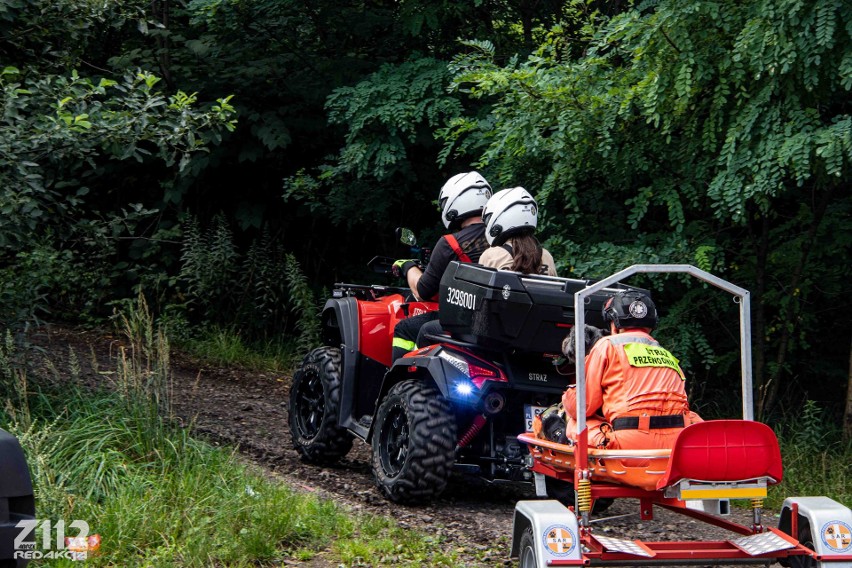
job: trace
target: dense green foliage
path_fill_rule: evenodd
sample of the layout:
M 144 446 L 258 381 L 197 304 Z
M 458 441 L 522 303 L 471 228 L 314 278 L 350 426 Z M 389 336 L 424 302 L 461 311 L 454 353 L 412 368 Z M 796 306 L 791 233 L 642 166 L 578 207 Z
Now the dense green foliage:
M 585 41 L 584 56 L 577 58 L 565 46 L 571 36 L 557 28 L 530 58 L 495 64 L 493 46 L 487 42 L 470 42 L 471 52 L 455 59 L 455 88 L 490 101 L 490 121 L 459 119 L 445 132 L 449 144 L 459 144 L 505 178 L 542 188 L 552 245 L 568 269 L 583 275 L 600 275 L 639 261 L 685 262 L 720 273 L 749 287 L 755 295 L 755 372 L 763 406 L 772 407 L 778 387 L 797 372 L 790 358 L 806 358 L 811 347 L 806 337 L 841 332 L 843 324 L 820 320 L 821 303 L 848 302 L 841 292 L 850 264 L 832 259 L 848 258 L 850 240 L 848 188 L 852 153 L 852 33 L 852 15 L 836 1 L 798 2 L 698 2 L 689 4 L 651 1 L 610 19 Z M 688 294 L 668 310 L 685 312 L 700 300 Z M 707 319 L 693 310 L 691 319 Z
M 3 112 L 0 122 L 0 254 L 0 320 L 11 324 L 22 319 L 35 320 L 49 310 L 62 315 L 96 312 L 105 302 L 128 293 L 127 286 L 158 275 L 168 268 L 169 256 L 162 256 L 161 241 L 175 237 L 174 223 L 157 216 L 159 204 L 146 198 L 169 187 L 188 172 L 193 158 L 221 140 L 224 133 L 235 128 L 234 111 L 226 95 L 214 103 L 202 104 L 196 95 L 178 89 L 169 94 L 159 89 L 161 79 L 141 68 L 103 69 L 97 66 L 107 36 L 125 29 L 134 18 L 144 17 L 142 6 L 99 4 L 88 2 L 15 2 L 0 5 L 0 78 Z
M 364 264 L 374 254 L 403 254 L 393 241 L 393 227 L 409 224 L 433 243 L 440 231 L 433 203 L 445 178 L 477 166 L 496 188 L 524 185 L 542 204 L 541 234 L 564 275 L 599 277 L 636 262 L 686 262 L 720 275 L 752 291 L 755 376 L 760 414 L 768 419 L 809 397 L 827 403 L 829 421 L 841 410 L 836 393 L 847 390 L 850 337 L 842 315 L 852 309 L 844 284 L 850 279 L 850 165 L 852 157 L 852 14 L 841 0 L 696 1 L 544 0 L 533 3 L 502 0 L 419 2 L 408 1 L 168 0 L 95 3 L 84 0 L 6 0 L 0 3 L 0 63 L 4 110 L 0 126 L 0 320 L 12 326 L 48 317 L 101 317 L 111 302 L 143 288 L 175 330 L 188 333 L 211 324 L 249 341 L 312 335 L 304 314 L 315 313 L 319 290 L 338 280 L 367 280 Z M 727 299 L 677 277 L 636 281 L 653 289 L 664 317 L 659 333 L 686 365 L 696 406 L 707 414 L 736 412 L 738 401 L 714 395 L 737 385 L 735 307 Z

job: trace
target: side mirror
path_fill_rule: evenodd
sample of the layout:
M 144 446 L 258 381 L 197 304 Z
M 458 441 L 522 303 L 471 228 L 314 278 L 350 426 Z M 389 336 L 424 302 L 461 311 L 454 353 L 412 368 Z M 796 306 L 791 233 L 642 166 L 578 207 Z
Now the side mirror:
M 417 241 L 416 237 L 414 233 L 411 229 L 402 227 L 404 228 L 397 228 L 396 233 L 401 243 L 412 247 L 416 245 Z

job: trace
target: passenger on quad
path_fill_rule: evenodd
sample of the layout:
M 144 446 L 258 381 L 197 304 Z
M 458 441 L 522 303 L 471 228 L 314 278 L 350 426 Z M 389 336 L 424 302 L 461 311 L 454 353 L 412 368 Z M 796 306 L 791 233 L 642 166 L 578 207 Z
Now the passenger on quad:
M 490 247 L 481 256 L 479 262 L 485 266 L 529 274 L 542 274 L 557 277 L 554 260 L 550 252 L 543 248 L 534 235 L 536 229 L 538 207 L 533 197 L 522 186 L 498 191 L 488 200 L 483 211 L 482 218 L 485 224 L 485 235 Z
M 482 253 L 478 263 L 488 267 L 530 274 L 543 274 L 556 277 L 555 263 L 551 254 L 540 245 L 534 234 L 536 228 L 538 207 L 533 197 L 522 186 L 498 191 L 487 202 L 482 213 L 482 219 L 485 224 L 485 235 L 490 247 Z M 418 348 L 434 344 L 434 338 L 443 332 L 439 319 L 434 319 L 421 326 L 416 343 Z
M 451 233 L 441 237 L 432 250 L 428 264 L 422 272 L 412 260 L 400 260 L 395 263 L 395 273 L 405 278 L 413 294 L 417 299 L 432 300 L 437 297 L 442 276 L 451 261 L 478 262 L 482 253 L 488 246 L 485 236 L 485 225 L 482 221 L 482 210 L 492 193 L 490 184 L 477 171 L 454 175 L 440 189 L 439 200 L 442 223 Z M 393 361 L 416 348 L 416 339 L 422 325 L 438 318 L 437 310 L 407 318 L 399 322 L 394 329 L 393 348 Z
M 621 291 L 607 301 L 603 307 L 603 319 L 609 323 L 611 335 L 603 337 L 595 343 L 585 360 L 586 412 L 590 447 L 605 447 L 609 449 L 651 449 L 670 448 L 683 427 L 703 420 L 694 412 L 690 411 L 684 386 L 685 378 L 676 358 L 649 334 L 657 325 L 657 312 L 654 304 L 647 295 L 636 291 Z M 576 436 L 576 391 L 572 385 L 563 393 L 562 401 L 567 417 L 566 431 Z M 603 420 L 594 414 L 600 409 Z

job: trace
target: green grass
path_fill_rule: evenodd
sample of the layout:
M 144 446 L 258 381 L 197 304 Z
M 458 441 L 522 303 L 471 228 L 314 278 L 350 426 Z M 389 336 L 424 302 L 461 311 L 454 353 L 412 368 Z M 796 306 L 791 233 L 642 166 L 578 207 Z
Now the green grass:
M 248 468 L 226 451 L 198 442 L 179 430 L 161 433 L 162 445 L 145 452 L 136 442 L 136 431 L 151 431 L 149 426 L 108 411 L 119 406 L 109 395 L 99 395 L 76 407 L 72 421 L 58 417 L 51 423 L 32 422 L 29 427 L 10 425 L 27 450 L 36 486 L 39 518 L 85 520 L 102 538 L 101 556 L 89 563 L 95 566 L 242 566 L 271 565 L 289 558 L 311 558 L 317 551 L 328 550 L 348 565 L 357 565 L 359 559 L 378 559 L 391 556 L 414 564 L 455 565 L 453 556 L 433 555 L 430 538 L 403 531 L 387 520 L 354 516 L 330 502 L 297 492 Z
M 294 352 L 292 344 L 274 340 L 261 343 L 247 343 L 238 334 L 223 328 L 210 328 L 201 332 L 199 336 L 182 341 L 178 346 L 184 351 L 209 363 L 231 366 L 236 366 L 264 371 L 279 372 L 286 372 L 292 369 L 295 358 L 302 355 Z
M 852 506 L 852 440 L 844 440 L 837 420 L 815 402 L 807 399 L 798 415 L 792 415 L 774 428 L 778 437 L 784 468 L 784 478 L 781 484 L 770 488 L 766 505 L 779 510 L 784 498 L 794 496 L 827 496 L 847 506 Z
M 63 391 L 39 395 L 30 408 L 30 424 L 13 421 L 8 415 L 0 423 L 17 435 L 26 450 L 34 478 L 39 518 L 56 520 L 84 519 L 102 539 L 101 554 L 88 564 L 95 566 L 242 566 L 276 565 L 287 559 L 309 559 L 320 551 L 348 566 L 356 566 L 369 559 L 371 564 L 458 565 L 457 557 L 439 552 L 443 547 L 431 537 L 401 529 L 388 519 L 353 515 L 333 503 L 297 492 L 242 463 L 231 452 L 194 440 L 187 432 L 126 412 L 126 403 L 114 393 L 89 394 L 67 386 Z M 53 564 L 77 566 L 64 560 Z
M 824 440 L 817 445 L 805 444 L 789 434 L 782 434 L 779 440 L 784 469 L 784 478 L 781 484 L 770 488 L 766 504 L 768 508 L 779 509 L 785 498 L 795 496 L 825 496 L 852 508 L 852 442 L 843 442 L 838 439 L 832 440 Z
M 784 481 L 769 493 L 769 505 L 779 508 L 786 497 L 806 495 L 823 495 L 852 508 L 852 444 L 837 442 L 826 447 L 814 448 L 804 448 L 793 442 L 781 442 L 781 455 L 784 461 Z
M 70 367 L 49 377 L 27 375 L 10 339 L 0 346 L 0 426 L 16 435 L 25 449 L 35 488 L 38 518 L 69 523 L 76 519 L 84 520 L 102 539 L 99 555 L 87 562 L 91 566 L 201 567 L 206 566 L 279 566 L 287 560 L 309 560 L 321 552 L 330 563 L 347 565 L 412 565 L 455 566 L 461 563 L 455 554 L 442 552 L 446 545 L 433 537 L 399 528 L 391 519 L 353 514 L 329 501 L 296 491 L 253 466 L 244 464 L 231 450 L 214 447 L 191 437 L 188 431 L 172 425 L 160 416 L 168 415 L 168 343 L 162 334 L 154 333 L 147 309 L 141 304 L 137 311 L 121 319 L 127 346 L 120 351 L 118 369 L 104 376 L 110 387 L 96 393 L 79 387 L 79 367 L 72 356 Z M 63 566 L 79 566 L 64 559 L 39 563 Z

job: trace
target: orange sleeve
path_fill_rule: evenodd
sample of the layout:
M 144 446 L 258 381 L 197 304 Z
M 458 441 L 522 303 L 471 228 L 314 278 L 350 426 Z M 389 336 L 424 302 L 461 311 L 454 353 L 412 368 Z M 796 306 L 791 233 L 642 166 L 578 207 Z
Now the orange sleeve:
M 575 420 L 577 419 L 576 412 L 576 388 L 567 388 L 564 392 L 562 396 L 562 400 L 563 408 L 568 416 Z
M 607 351 L 610 347 L 608 342 L 605 348 L 592 349 L 591 353 L 586 357 L 585 368 L 586 402 L 586 416 L 593 416 L 603 403 L 602 378 L 608 366 Z M 575 420 L 577 419 L 576 404 L 576 388 L 567 388 L 562 396 L 562 403 L 566 414 Z
M 604 345 L 597 345 L 586 358 L 585 365 L 586 405 L 586 416 L 592 416 L 603 405 L 603 393 L 602 382 L 609 365 L 609 352 L 612 348 L 610 342 L 605 340 L 600 340 L 599 343 L 604 343 Z

